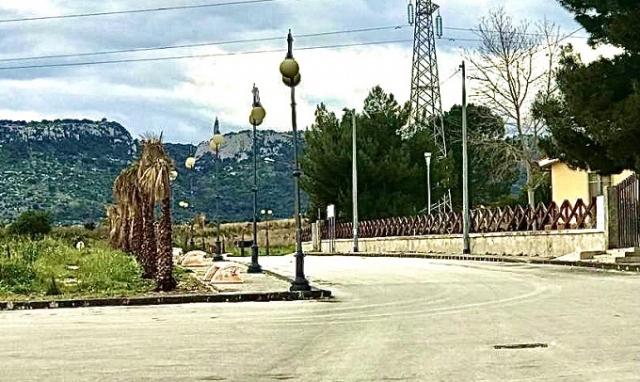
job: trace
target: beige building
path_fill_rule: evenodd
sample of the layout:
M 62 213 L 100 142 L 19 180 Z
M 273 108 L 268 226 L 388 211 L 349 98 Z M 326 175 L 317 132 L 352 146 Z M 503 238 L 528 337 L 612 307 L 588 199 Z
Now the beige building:
M 633 174 L 633 171 L 626 170 L 619 174 L 610 175 L 604 176 L 587 170 L 577 169 L 572 169 L 567 165 L 557 159 L 552 159 L 546 158 L 538 161 L 539 167 L 550 169 L 552 202 L 553 201 L 560 205 L 563 201 L 568 200 L 573 204 L 578 199 L 583 199 L 587 204 L 592 198 L 602 194 L 605 186 L 614 186 Z

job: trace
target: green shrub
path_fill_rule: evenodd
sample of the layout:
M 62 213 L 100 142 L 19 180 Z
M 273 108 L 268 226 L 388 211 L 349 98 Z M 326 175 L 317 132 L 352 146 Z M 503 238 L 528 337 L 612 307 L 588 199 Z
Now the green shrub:
M 51 216 L 48 212 L 40 211 L 24 211 L 16 221 L 9 226 L 9 232 L 18 235 L 28 236 L 32 239 L 40 238 L 47 234 L 51 231 L 53 221 Z
M 37 276 L 33 265 L 16 258 L 9 259 L 5 258 L 0 258 L 0 292 L 4 291 L 18 294 L 30 292 L 32 283 Z
M 43 297 L 48 295 L 103 296 L 128 295 L 152 290 L 154 286 L 152 282 L 141 279 L 142 269 L 132 256 L 112 249 L 105 243 L 98 241 L 81 250 L 75 249 L 64 240 L 47 237 L 43 240 L 33 241 L 22 237 L 14 237 L 0 240 L 0 300 L 6 299 Z M 6 248 L 10 248 L 11 256 L 7 257 Z
M 89 230 L 82 226 L 66 226 L 64 227 L 57 227 L 53 228 L 49 235 L 54 238 L 63 239 L 70 245 L 75 245 L 78 239 L 82 239 L 87 245 L 87 242 L 92 240 L 97 241 L 102 241 L 106 243 L 108 241 L 109 237 L 108 227 L 99 226 L 92 230 Z

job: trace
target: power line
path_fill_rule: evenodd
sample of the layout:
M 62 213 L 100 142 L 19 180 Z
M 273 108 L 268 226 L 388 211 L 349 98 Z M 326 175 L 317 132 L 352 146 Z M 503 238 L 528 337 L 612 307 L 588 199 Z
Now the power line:
M 562 36 L 562 38 L 560 34 L 554 37 L 560 37 L 558 40 L 547 45 L 543 44 L 541 44 L 535 49 L 531 52 L 531 54 L 535 54 L 541 51 L 550 47 L 551 46 L 556 46 L 558 45 L 578 32 L 584 28 L 581 26 L 567 34 Z M 476 40 L 481 42 L 484 40 Z M 473 69 L 469 68 L 471 69 L 469 70 L 475 70 Z
M 0 23 L 10 23 L 34 21 L 76 18 L 94 17 L 114 15 L 140 13 L 157 12 L 176 10 L 197 9 L 219 7 L 237 5 L 248 5 L 272 2 L 283 0 L 237 0 L 233 1 L 194 5 L 164 7 L 140 9 L 116 11 L 97 12 L 89 13 L 62 15 L 45 16 L 10 19 L 4 19 L 0 20 Z
M 79 57 L 97 56 L 104 55 L 141 52 L 188 48 L 223 45 L 273 41 L 280 40 L 282 37 L 267 37 L 263 38 L 257 38 L 209 42 L 151 47 L 145 47 L 115 50 L 91 52 L 61 54 L 8 58 L 1 58 L 0 62 L 10 62 L 34 60 Z M 391 26 L 384 26 L 324 32 L 297 35 L 296 38 L 320 37 L 325 36 L 356 33 L 361 33 L 388 30 L 397 30 L 411 27 L 408 25 L 393 25 Z M 465 41 L 468 42 L 481 42 L 481 39 L 475 39 L 450 37 L 444 39 L 451 42 Z M 473 31 L 473 28 L 466 28 L 450 27 L 450 29 L 469 31 Z
M 584 28 L 582 26 L 578 27 L 578 28 L 566 35 L 565 35 L 558 40 L 548 45 L 543 45 L 538 49 L 534 51 L 534 54 L 546 49 L 551 45 L 552 46 L 556 46 L 558 45 L 565 40 L 571 37 L 578 32 Z
M 446 79 L 444 81 L 440 82 L 440 86 L 441 86 L 448 81 L 458 74 L 460 71 L 459 67 L 458 69 L 457 67 L 452 74 Z
M 63 58 L 92 56 L 138 52 L 187 48 L 247 43 L 282 40 L 282 36 L 271 37 L 233 40 L 210 42 L 152 47 L 146 47 L 116 50 L 92 52 L 50 55 L 10 58 L 0 59 L 0 62 L 10 62 L 43 59 Z M 388 30 L 396 30 L 409 27 L 409 25 L 396 25 L 392 26 L 385 26 L 343 30 L 324 32 L 297 35 L 296 38 L 301 38 L 316 37 L 345 34 L 359 33 Z
M 471 27 L 467 28 L 463 27 L 448 27 L 444 26 L 443 29 L 459 31 L 469 31 L 474 33 L 481 32 L 480 28 L 475 28 Z M 544 37 L 548 35 L 542 33 L 526 32 L 522 32 L 518 31 L 513 34 L 523 35 L 538 36 Z M 496 30 L 484 29 L 483 32 L 496 33 L 501 33 L 500 31 Z M 576 36 L 576 38 L 588 39 L 588 36 Z M 558 35 L 549 35 L 549 37 L 560 37 L 564 35 L 560 34 Z
M 122 63 L 145 62 L 184 59 L 228 56 L 237 55 L 271 53 L 281 51 L 280 50 L 263 50 L 239 52 L 231 52 L 208 54 L 199 54 L 183 55 L 149 58 L 139 58 L 68 63 L 28 65 L 4 67 L 0 67 L 0 70 L 6 70 L 29 69 L 82 66 Z M 116 51 L 109 51 L 89 53 L 57 55 L 22 58 L 0 59 L 0 62 L 17 61 L 32 59 L 57 58 L 65 57 L 99 55 L 118 53 L 170 49 L 182 47 L 191 47 L 211 45 L 217 45 L 250 42 L 270 41 L 279 39 L 282 37 L 271 37 L 251 39 L 223 41 L 219 42 L 181 45 L 150 48 L 140 48 Z M 308 50 L 338 48 L 360 46 L 390 44 L 412 42 L 414 39 L 404 39 L 400 40 L 374 41 L 370 42 L 315 46 L 296 48 L 299 50 Z M 400 25 L 396 26 L 385 26 L 337 31 L 323 32 L 301 35 L 297 37 L 312 37 L 342 34 L 405 28 L 407 26 Z M 579 31 L 584 28 L 580 27 L 572 32 L 564 36 L 551 45 L 556 45 L 570 37 Z M 547 48 L 547 46 L 543 46 L 534 52 L 535 53 Z M 468 41 L 482 41 L 473 39 L 464 39 Z M 442 82 L 448 81 L 451 77 Z
M 92 61 L 73 63 L 46 64 L 36 65 L 30 65 L 6 67 L 0 67 L 0 71 L 5 70 L 48 68 L 84 66 L 121 63 L 144 62 L 200 58 L 229 56 L 255 54 L 259 54 L 285 52 L 281 49 L 271 49 L 269 50 L 262 50 L 238 52 L 231 52 L 207 54 L 198 54 L 171 56 L 152 58 L 123 59 L 115 60 Z M 393 44 L 413 42 L 413 39 L 396 40 L 376 41 L 360 43 L 325 45 L 302 47 L 296 48 L 297 51 L 303 50 L 334 49 L 348 47 L 376 45 Z

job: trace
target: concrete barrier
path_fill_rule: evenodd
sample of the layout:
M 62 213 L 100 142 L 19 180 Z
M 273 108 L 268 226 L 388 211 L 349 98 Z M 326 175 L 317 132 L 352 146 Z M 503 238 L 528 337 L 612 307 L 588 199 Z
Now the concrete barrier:
M 594 229 L 572 230 L 486 233 L 476 233 L 470 234 L 471 254 L 488 254 L 525 255 L 545 257 L 555 257 L 578 251 L 606 251 L 607 241 L 605 231 Z M 385 252 L 446 253 L 462 253 L 462 234 L 453 235 L 436 235 L 372 238 L 364 238 L 357 240 L 360 252 L 380 253 Z M 350 239 L 336 239 L 333 251 L 345 253 L 352 252 L 354 242 Z M 324 239 L 321 244 L 322 252 L 328 253 L 330 246 L 329 240 Z M 312 242 L 304 242 L 303 251 L 313 251 L 313 246 Z

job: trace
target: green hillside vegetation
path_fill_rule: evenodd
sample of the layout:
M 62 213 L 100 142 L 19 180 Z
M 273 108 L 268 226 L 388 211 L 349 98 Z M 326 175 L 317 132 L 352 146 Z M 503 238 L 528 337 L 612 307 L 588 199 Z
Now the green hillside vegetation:
M 116 122 L 65 119 L 61 120 L 33 122 L 0 120 L 0 221 L 9 222 L 15 220 L 22 211 L 41 210 L 50 212 L 55 225 L 83 224 L 90 221 L 97 222 L 105 217 L 105 205 L 113 202 L 111 187 L 116 176 L 132 162 L 139 149 L 139 141 L 133 139 L 127 130 Z M 214 158 L 203 142 L 200 146 L 166 143 L 166 151 L 175 160 L 179 177 L 173 184 L 173 216 L 175 221 L 186 221 L 203 212 L 208 220 L 215 219 Z M 258 163 L 259 189 L 258 198 L 259 208 L 271 208 L 275 217 L 289 217 L 293 215 L 292 144 L 290 134 L 259 130 L 258 137 L 260 150 Z M 253 168 L 251 135 L 249 131 L 225 134 L 226 141 L 222 148 L 222 161 L 220 178 L 220 221 L 227 222 L 251 220 L 252 211 L 252 196 L 251 191 Z M 183 164 L 190 152 L 199 154 L 196 168 L 187 171 Z M 180 200 L 190 201 L 191 208 L 187 210 L 177 207 Z M 303 207 L 307 199 L 303 195 Z

